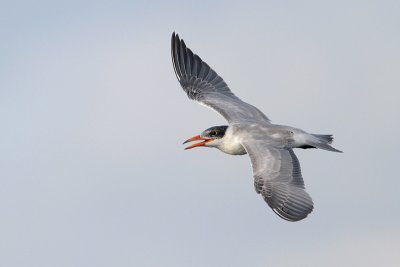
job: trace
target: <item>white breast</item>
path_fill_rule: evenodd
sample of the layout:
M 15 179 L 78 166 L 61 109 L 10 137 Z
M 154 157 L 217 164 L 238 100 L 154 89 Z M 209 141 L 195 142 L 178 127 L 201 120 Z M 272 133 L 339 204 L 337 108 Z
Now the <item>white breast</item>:
M 228 129 L 225 135 L 222 140 L 217 147 L 219 149 L 223 152 L 228 154 L 235 155 L 243 155 L 247 153 L 243 146 L 241 144 L 240 140 L 241 140 L 240 136 L 236 135 L 234 135 L 232 130 L 228 128 Z

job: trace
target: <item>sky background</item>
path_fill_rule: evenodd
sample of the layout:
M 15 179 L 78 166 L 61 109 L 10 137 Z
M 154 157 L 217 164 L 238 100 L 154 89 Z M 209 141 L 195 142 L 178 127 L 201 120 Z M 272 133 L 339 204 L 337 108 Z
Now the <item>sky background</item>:
M 2 1 L 0 13 L 0 265 L 9 267 L 170 266 L 400 266 L 400 180 L 398 169 L 400 142 L 400 73 L 400 1 L 272 1 L 246 2 L 220 1 L 71 1 Z M 318 150 L 295 150 L 301 164 L 306 186 L 315 203 L 315 209 L 307 219 L 296 223 L 286 222 L 275 215 L 254 189 L 249 156 L 230 156 L 213 149 L 184 150 L 181 142 L 211 126 L 227 124 L 222 117 L 187 99 L 175 78 L 170 57 L 170 38 L 173 31 L 179 33 L 189 47 L 215 69 L 238 96 L 262 110 L 276 123 L 294 126 L 313 133 L 335 134 L 334 146 L 345 152 L 341 154 Z

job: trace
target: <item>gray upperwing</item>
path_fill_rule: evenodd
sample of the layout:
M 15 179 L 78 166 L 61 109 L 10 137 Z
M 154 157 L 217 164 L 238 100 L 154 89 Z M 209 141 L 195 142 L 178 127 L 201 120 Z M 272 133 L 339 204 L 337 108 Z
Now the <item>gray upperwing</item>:
M 233 94 L 222 78 L 205 62 L 198 56 L 191 51 L 179 37 L 179 36 L 173 32 L 171 42 L 171 51 L 173 64 L 176 76 L 182 87 L 190 99 L 195 100 L 213 109 L 222 115 L 229 123 L 247 121 L 251 120 L 269 122 L 269 119 L 259 110 L 255 107 L 241 100 Z
M 264 199 L 277 215 L 289 221 L 297 221 L 305 218 L 313 209 L 313 201 L 305 189 L 299 162 L 292 149 L 287 147 L 279 147 L 269 144 L 262 140 L 248 140 L 242 143 L 250 157 L 253 169 L 255 187 L 256 191 L 262 195 Z

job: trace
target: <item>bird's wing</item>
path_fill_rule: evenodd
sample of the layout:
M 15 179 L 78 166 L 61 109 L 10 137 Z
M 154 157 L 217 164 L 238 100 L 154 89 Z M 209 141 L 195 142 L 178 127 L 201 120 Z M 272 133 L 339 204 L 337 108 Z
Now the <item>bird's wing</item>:
M 291 147 L 282 147 L 276 146 L 263 140 L 247 140 L 242 143 L 250 157 L 252 165 L 255 182 L 254 182 L 256 191 L 262 195 L 264 199 L 273 210 L 277 214 L 284 219 L 291 221 L 297 221 L 306 217 L 313 209 L 313 202 L 310 196 L 305 190 L 304 182 L 302 176 L 299 162 Z
M 195 100 L 213 109 L 222 115 L 229 123 L 235 122 L 252 121 L 250 120 L 269 122 L 269 119 L 259 110 L 255 107 L 241 100 L 233 94 L 222 78 L 205 62 L 198 56 L 191 51 L 179 37 L 177 34 L 173 33 L 171 43 L 172 61 L 176 75 L 182 87 L 190 99 Z

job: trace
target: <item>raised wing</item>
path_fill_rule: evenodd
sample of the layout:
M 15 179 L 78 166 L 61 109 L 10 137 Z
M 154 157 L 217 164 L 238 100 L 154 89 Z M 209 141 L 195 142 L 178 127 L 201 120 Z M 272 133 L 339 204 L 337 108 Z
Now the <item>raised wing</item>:
M 269 119 L 259 110 L 255 107 L 241 100 L 233 94 L 222 78 L 212 69 L 186 46 L 183 40 L 181 40 L 177 34 L 173 33 L 171 43 L 171 50 L 174 69 L 177 77 L 182 87 L 190 99 L 195 100 L 215 110 L 219 113 L 230 123 L 234 122 L 253 121 L 251 120 L 269 122 Z
M 262 195 L 264 199 L 277 215 L 289 221 L 297 221 L 305 218 L 313 209 L 313 201 L 305 189 L 299 162 L 291 147 L 277 147 L 262 141 L 254 140 L 242 143 L 250 157 L 252 164 L 255 181 L 255 190 Z

